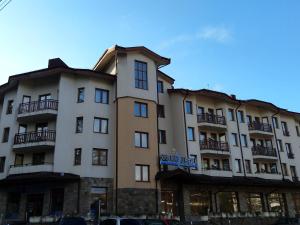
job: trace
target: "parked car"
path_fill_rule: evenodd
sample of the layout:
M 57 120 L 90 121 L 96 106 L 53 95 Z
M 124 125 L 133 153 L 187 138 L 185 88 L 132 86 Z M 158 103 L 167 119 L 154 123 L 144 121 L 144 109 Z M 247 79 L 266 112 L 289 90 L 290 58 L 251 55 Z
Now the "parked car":
M 79 217 L 63 217 L 60 219 L 59 220 L 57 224 L 60 225 L 87 225 L 85 220 L 83 219 L 85 218 Z
M 104 220 L 100 222 L 100 225 L 141 225 L 140 221 L 136 219 L 122 218 L 117 217 L 115 218 L 109 218 Z

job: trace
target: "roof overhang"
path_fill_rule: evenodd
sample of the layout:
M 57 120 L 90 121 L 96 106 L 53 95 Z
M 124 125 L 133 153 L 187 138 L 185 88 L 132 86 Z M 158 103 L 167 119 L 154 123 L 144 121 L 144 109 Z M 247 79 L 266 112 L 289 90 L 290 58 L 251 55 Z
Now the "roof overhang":
M 116 45 L 112 47 L 105 50 L 105 51 L 99 59 L 93 69 L 94 70 L 101 71 L 112 59 L 116 54 L 136 53 L 140 53 L 154 60 L 158 67 L 160 66 L 164 66 L 170 64 L 170 58 L 163 57 L 147 48 L 143 46 L 129 47 L 124 47 Z

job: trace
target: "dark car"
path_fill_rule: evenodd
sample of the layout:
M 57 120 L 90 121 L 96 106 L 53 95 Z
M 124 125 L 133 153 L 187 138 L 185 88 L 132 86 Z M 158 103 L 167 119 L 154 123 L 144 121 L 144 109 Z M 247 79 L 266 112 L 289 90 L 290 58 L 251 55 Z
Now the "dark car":
M 87 225 L 85 220 L 81 217 L 65 217 L 61 218 L 58 222 L 58 225 Z

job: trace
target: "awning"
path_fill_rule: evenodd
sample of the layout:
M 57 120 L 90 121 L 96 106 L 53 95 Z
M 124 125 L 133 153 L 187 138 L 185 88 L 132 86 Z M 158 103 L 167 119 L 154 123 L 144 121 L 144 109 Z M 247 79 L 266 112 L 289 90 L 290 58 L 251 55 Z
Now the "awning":
M 51 182 L 74 182 L 80 180 L 80 176 L 78 175 L 68 173 L 64 173 L 44 172 L 39 172 L 35 173 L 31 173 L 14 175 L 10 175 L 5 178 L 5 179 L 0 180 L 0 187 L 14 185 L 23 185 L 44 182 L 50 183 Z
M 269 187 L 273 187 L 300 188 L 300 182 L 293 182 L 289 180 L 280 180 L 266 179 L 254 177 L 235 176 L 231 177 L 219 177 L 211 176 L 200 174 L 193 174 L 188 172 L 181 169 L 177 169 L 170 171 L 161 171 L 156 174 L 156 179 L 163 181 L 171 181 L 179 183 L 188 184 L 201 184 L 212 185 L 235 186 L 254 186 Z

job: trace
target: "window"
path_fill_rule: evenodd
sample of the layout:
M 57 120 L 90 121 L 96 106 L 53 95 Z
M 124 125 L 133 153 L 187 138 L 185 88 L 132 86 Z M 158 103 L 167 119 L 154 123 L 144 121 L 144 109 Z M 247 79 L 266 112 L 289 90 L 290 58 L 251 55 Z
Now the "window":
M 45 163 L 45 153 L 33 153 L 32 158 L 32 164 L 35 165 L 41 165 Z
M 291 175 L 293 179 L 293 180 L 297 180 L 297 178 L 296 167 L 294 166 L 290 166 Z
M 276 129 L 280 129 L 279 128 L 278 118 L 277 117 L 273 117 L 272 119 L 275 127 Z
M 148 88 L 147 70 L 147 63 L 139 61 L 135 61 L 135 88 L 137 88 L 147 90 Z
M 6 157 L 0 157 L 0 173 L 3 173 L 5 168 L 5 161 Z
M 188 141 L 195 141 L 194 128 L 192 127 L 188 127 Z
M 165 114 L 164 105 L 157 105 L 157 113 L 159 118 L 164 118 L 165 116 Z
M 296 133 L 299 138 L 300 136 L 299 126 L 294 127 L 296 128 Z
M 76 133 L 82 133 L 83 131 L 83 117 L 77 117 L 76 120 Z
M 247 136 L 248 135 L 242 134 L 241 135 L 241 141 L 242 147 L 248 147 Z
M 84 90 L 86 89 L 82 88 L 78 88 L 77 102 L 80 103 L 84 102 Z
M 288 127 L 286 122 L 281 122 L 283 133 L 284 136 L 289 136 L 289 134 Z
M 235 170 L 237 173 L 241 173 L 242 172 L 241 169 L 241 160 L 239 159 L 235 159 Z
M 3 144 L 5 142 L 8 142 L 10 129 L 11 128 L 8 127 L 4 128 L 2 140 Z
M 74 152 L 74 165 L 81 165 L 81 157 L 82 149 L 80 148 L 76 148 Z
M 149 165 L 137 165 L 139 164 L 135 165 L 135 180 L 141 182 L 149 182 Z
M 283 171 L 282 172 L 284 176 L 288 176 L 288 172 L 286 163 L 282 163 L 282 169 Z
M 217 193 L 217 197 L 219 201 L 219 203 L 218 212 L 227 213 L 231 213 L 238 212 L 239 207 L 238 204 L 237 194 L 234 192 L 219 192 Z
M 147 148 L 149 147 L 148 142 L 149 137 L 147 136 L 149 136 L 148 133 L 142 132 L 135 132 L 135 147 L 143 148 Z
M 202 216 L 207 215 L 207 212 L 209 212 L 210 206 L 210 195 L 208 191 L 199 192 L 197 191 L 191 191 L 190 194 L 190 199 L 191 215 L 194 216 Z
M 207 158 L 203 158 L 202 163 L 202 165 L 203 169 L 210 169 L 210 160 Z
M 19 124 L 19 128 L 18 132 L 19 134 L 23 134 L 27 132 L 27 125 L 25 124 Z
M 252 122 L 252 116 L 251 115 L 247 115 L 246 118 L 246 120 L 247 124 L 251 124 Z
M 287 153 L 292 153 L 291 143 L 290 145 L 290 143 L 285 143 Z
M 144 118 L 148 117 L 148 105 L 146 103 L 134 102 L 134 115 L 137 117 L 146 117 Z
M 166 144 L 166 131 L 164 130 L 159 130 L 159 144 Z
M 192 114 L 193 113 L 192 106 L 192 102 L 190 101 L 186 101 L 185 104 L 185 110 L 187 114 Z
M 95 117 L 94 116 L 94 120 L 93 131 L 96 133 L 100 133 L 107 134 L 108 132 L 108 119 L 101 118 Z
M 292 197 L 295 207 L 295 213 L 299 215 L 300 213 L 300 194 L 299 192 L 298 193 L 294 193 L 293 192 Z
M 238 142 L 237 135 L 236 133 L 231 133 L 231 141 L 233 146 L 238 146 Z
M 157 89 L 158 93 L 163 93 L 164 91 L 163 81 L 157 81 Z
M 106 149 L 102 149 L 94 148 L 92 154 L 92 165 L 107 166 L 107 154 L 108 150 Z
M 257 213 L 262 212 L 263 208 L 262 207 L 262 197 L 260 193 L 249 193 L 247 199 L 248 211 L 252 213 Z
M 109 92 L 108 90 L 100 89 L 96 88 L 95 91 L 95 101 L 96 103 L 109 104 Z
M 282 152 L 284 151 L 283 146 L 282 140 L 278 139 L 277 141 L 279 150 Z
M 198 161 L 197 156 L 196 154 L 190 154 L 190 156 L 196 164 L 197 165 L 198 165 Z M 198 166 L 195 167 L 197 168 L 192 168 L 192 170 L 197 170 L 198 168 L 197 169 Z
M 230 121 L 235 121 L 234 110 L 235 109 L 228 109 L 228 117 Z
M 281 193 L 272 193 L 267 195 L 267 199 L 270 212 L 284 212 L 284 204 L 283 197 Z
M 7 109 L 6 114 L 12 114 L 13 106 L 14 101 L 13 100 L 9 100 L 7 104 Z
M 252 173 L 251 168 L 251 161 L 249 160 L 245 160 L 245 165 L 246 173 Z
M 16 154 L 15 157 L 15 161 L 14 165 L 16 166 L 20 166 L 23 165 L 24 159 L 24 154 Z
M 229 159 L 222 159 L 223 169 L 223 170 L 228 171 L 230 171 L 230 166 Z
M 238 112 L 238 119 L 239 123 L 244 123 L 245 122 L 244 117 L 244 112 L 240 110 Z

